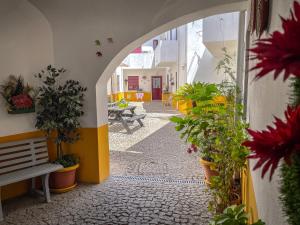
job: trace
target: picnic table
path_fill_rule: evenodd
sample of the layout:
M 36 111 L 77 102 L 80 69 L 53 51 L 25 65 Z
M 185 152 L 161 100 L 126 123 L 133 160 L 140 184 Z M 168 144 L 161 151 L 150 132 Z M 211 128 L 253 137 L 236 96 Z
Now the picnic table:
M 141 127 L 144 126 L 142 119 L 144 119 L 146 115 L 144 114 L 137 115 L 135 112 L 136 106 L 132 106 L 128 105 L 129 106 L 120 108 L 117 104 L 118 103 L 109 103 L 108 106 L 108 120 L 110 124 L 111 125 L 115 123 L 120 123 L 123 125 L 127 132 L 131 134 L 132 132 L 130 128 L 129 129 L 129 124 L 131 124 L 135 121 L 137 121 Z

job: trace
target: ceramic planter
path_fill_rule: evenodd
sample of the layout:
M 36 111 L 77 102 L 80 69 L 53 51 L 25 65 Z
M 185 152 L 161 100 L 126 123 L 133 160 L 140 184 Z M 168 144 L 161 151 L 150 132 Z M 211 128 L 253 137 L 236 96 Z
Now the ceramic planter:
M 207 185 L 210 185 L 211 183 L 211 177 L 213 176 L 217 176 L 218 174 L 218 172 L 217 171 L 213 169 L 214 163 L 212 162 L 207 161 L 201 158 L 200 159 L 200 164 L 202 167 L 204 171 L 205 177 L 205 181 Z
M 76 181 L 76 170 L 79 166 L 79 164 L 76 164 L 76 165 L 59 170 L 50 174 L 50 178 L 49 180 L 50 184 L 50 188 L 51 192 L 57 193 L 61 193 L 69 191 L 75 188 L 77 184 Z

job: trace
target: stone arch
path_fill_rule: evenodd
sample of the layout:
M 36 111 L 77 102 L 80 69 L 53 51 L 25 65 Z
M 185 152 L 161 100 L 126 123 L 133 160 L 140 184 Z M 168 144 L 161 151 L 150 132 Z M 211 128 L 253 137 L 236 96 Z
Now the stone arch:
M 96 84 L 97 114 L 98 138 L 98 149 L 100 157 L 99 156 L 100 177 L 103 179 L 109 175 L 109 153 L 107 119 L 107 83 L 113 72 L 117 66 L 119 66 L 122 61 L 132 50 L 146 42 L 148 40 L 162 33 L 179 26 L 183 25 L 192 21 L 214 15 L 219 14 L 237 11 L 242 11 L 246 10 L 246 4 L 240 2 L 238 3 L 225 4 L 219 6 L 201 10 L 190 14 L 185 15 L 162 25 L 154 29 L 148 33 L 144 35 L 133 41 L 116 54 L 115 56 L 109 63 L 104 70 Z

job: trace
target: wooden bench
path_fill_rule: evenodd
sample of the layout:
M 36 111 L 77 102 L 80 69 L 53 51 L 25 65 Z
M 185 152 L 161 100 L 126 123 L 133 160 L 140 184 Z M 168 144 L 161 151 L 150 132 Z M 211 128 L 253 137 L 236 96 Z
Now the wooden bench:
M 47 142 L 45 138 L 37 138 L 33 139 L 29 139 L 20 141 L 8 142 L 0 145 L 0 188 L 3 186 L 24 180 L 31 179 L 31 192 L 41 193 L 44 195 L 46 202 L 50 202 L 49 182 L 49 174 L 62 168 L 62 166 L 57 164 L 49 163 L 48 151 L 47 146 Z M 41 175 L 42 181 L 43 192 L 35 189 L 35 178 Z M 2 205 L 0 201 L 0 220 L 4 220 L 3 219 Z

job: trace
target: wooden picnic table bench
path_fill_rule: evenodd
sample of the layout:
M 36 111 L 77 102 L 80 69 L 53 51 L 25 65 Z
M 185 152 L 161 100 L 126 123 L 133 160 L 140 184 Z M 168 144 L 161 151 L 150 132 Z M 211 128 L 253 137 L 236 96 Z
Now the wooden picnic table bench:
M 3 186 L 24 180 L 31 179 L 31 193 L 35 192 L 44 195 L 46 202 L 50 202 L 49 181 L 49 174 L 64 167 L 58 164 L 49 163 L 48 151 L 46 138 L 37 138 L 33 139 L 28 139 L 20 141 L 9 142 L 0 144 L 0 188 Z M 43 193 L 35 188 L 35 178 L 41 175 L 42 181 Z M 3 219 L 2 205 L 0 201 L 0 220 L 4 220 Z
M 135 121 L 137 121 L 141 127 L 144 126 L 142 119 L 144 119 L 146 115 L 145 114 L 137 115 L 135 113 L 136 106 L 128 106 L 124 108 L 121 108 L 117 106 L 111 106 L 111 104 L 108 108 L 108 119 L 111 125 L 112 123 L 118 122 L 122 124 L 128 133 L 132 133 L 128 125 L 128 123 L 132 123 Z M 129 110 L 129 113 L 125 113 L 126 111 L 128 112 Z

